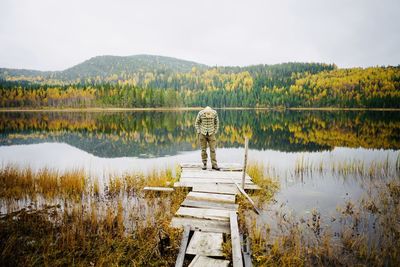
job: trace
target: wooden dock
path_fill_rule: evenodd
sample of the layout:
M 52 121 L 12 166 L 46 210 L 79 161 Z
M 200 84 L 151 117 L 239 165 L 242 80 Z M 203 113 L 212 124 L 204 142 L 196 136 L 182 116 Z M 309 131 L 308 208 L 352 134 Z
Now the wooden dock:
M 210 169 L 202 170 L 202 164 L 190 163 L 182 163 L 180 180 L 174 184 L 174 187 L 187 187 L 191 189 L 185 200 L 182 203 L 171 222 L 171 226 L 184 229 L 180 250 L 175 266 L 182 266 L 185 259 L 191 260 L 189 266 L 193 267 L 202 266 L 229 266 L 230 260 L 224 258 L 222 246 L 225 235 L 230 235 L 232 243 L 232 264 L 234 267 L 239 266 L 251 266 L 248 260 L 243 261 L 237 217 L 238 205 L 236 202 L 236 195 L 241 193 L 238 187 L 242 182 L 242 176 L 244 180 L 245 189 L 255 190 L 259 188 L 243 170 L 241 164 L 220 164 L 221 171 L 215 171 Z

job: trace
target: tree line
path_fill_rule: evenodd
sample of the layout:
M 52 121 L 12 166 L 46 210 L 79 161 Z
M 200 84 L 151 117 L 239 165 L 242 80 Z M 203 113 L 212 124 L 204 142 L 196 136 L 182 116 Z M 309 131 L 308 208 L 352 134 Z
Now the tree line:
M 78 80 L 74 83 L 47 79 L 41 76 L 37 76 L 26 79 L 14 76 L 0 79 L 0 107 L 7 107 L 139 107 L 172 107 L 195 106 L 234 107 L 355 107 L 378 108 L 400 108 L 400 67 L 380 67 L 339 69 L 334 65 L 314 63 L 286 63 L 275 65 L 261 65 L 245 67 L 217 67 L 205 69 L 198 69 L 194 66 L 190 72 L 174 72 L 168 73 L 157 70 L 151 72 L 127 74 L 115 74 L 105 77 L 94 77 Z

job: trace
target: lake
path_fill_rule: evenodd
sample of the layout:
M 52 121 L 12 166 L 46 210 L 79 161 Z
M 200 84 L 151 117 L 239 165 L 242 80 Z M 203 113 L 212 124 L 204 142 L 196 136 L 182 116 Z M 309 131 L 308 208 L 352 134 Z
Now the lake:
M 249 137 L 249 161 L 262 163 L 270 176 L 280 180 L 281 188 L 276 197 L 277 202 L 300 215 L 308 214 L 314 208 L 324 211 L 324 216 L 331 216 L 338 205 L 343 205 L 348 199 L 357 199 L 367 193 L 366 178 L 351 171 L 343 171 L 350 169 L 350 165 L 365 169 L 366 174 L 371 166 L 387 165 L 393 175 L 399 159 L 400 143 L 400 112 L 378 111 L 278 111 L 256 110 L 219 110 L 220 131 L 217 137 L 217 158 L 219 162 L 243 163 L 243 152 L 244 136 Z M 44 167 L 61 170 L 75 168 L 83 168 L 91 175 L 105 178 L 109 175 L 133 171 L 148 171 L 161 168 L 173 167 L 180 162 L 200 162 L 200 152 L 194 125 L 197 111 L 89 112 L 49 112 L 0 112 L 0 160 L 2 165 L 13 164 L 20 166 L 28 166 L 36 170 Z

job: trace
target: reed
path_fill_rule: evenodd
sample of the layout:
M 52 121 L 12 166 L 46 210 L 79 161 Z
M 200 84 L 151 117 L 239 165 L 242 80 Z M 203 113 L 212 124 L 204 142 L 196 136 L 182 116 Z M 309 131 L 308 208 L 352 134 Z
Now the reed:
M 250 238 L 253 255 L 253 265 L 258 266 L 357 266 L 398 266 L 400 259 L 400 238 L 398 224 L 400 217 L 400 182 L 397 177 L 387 181 L 375 180 L 371 185 L 372 193 L 355 202 L 348 201 L 344 206 L 338 208 L 339 213 L 335 219 L 337 226 L 334 232 L 321 217 L 318 210 L 314 210 L 310 215 L 304 218 L 298 218 L 282 210 L 268 213 L 271 217 L 268 223 L 264 221 L 266 214 L 258 218 L 254 213 L 247 211 L 244 216 L 243 227 Z M 274 224 L 271 229 L 270 223 Z
M 69 171 L 63 173 L 59 178 L 60 184 L 59 186 L 61 191 L 64 196 L 77 197 L 79 197 L 78 198 L 83 196 L 83 194 L 87 193 L 87 184 L 86 182 L 88 179 L 83 169 L 79 169 L 75 170 Z
M 29 198 L 34 199 L 39 196 L 45 197 L 46 199 L 64 197 L 69 197 L 75 199 L 79 199 L 86 195 L 91 194 L 98 196 L 102 195 L 99 181 L 97 177 L 90 179 L 82 169 L 75 169 L 62 172 L 45 168 L 39 170 L 35 172 L 30 168 L 21 168 L 12 165 L 8 165 L 0 168 L 0 181 L 2 185 L 0 189 L 0 199 L 16 200 Z M 140 193 L 144 186 L 171 186 L 176 178 L 173 175 L 172 167 L 161 170 L 151 170 L 148 174 L 138 173 L 127 173 L 123 175 L 109 175 L 108 182 L 104 189 L 107 194 L 114 197 L 124 192 L 129 194 Z
M 0 181 L 2 185 L 0 188 L 0 197 L 8 199 L 13 198 L 21 198 L 28 195 L 32 195 L 35 190 L 35 176 L 30 168 L 20 169 L 19 170 L 16 166 L 8 165 L 0 169 Z
M 391 177 L 400 174 L 400 152 L 396 159 L 391 160 L 388 154 L 385 159 L 381 161 L 374 161 L 366 163 L 364 160 L 354 159 L 348 159 L 341 161 L 323 162 L 322 159 L 319 163 L 315 163 L 307 159 L 302 155 L 298 158 L 296 160 L 293 171 L 294 175 L 301 178 L 305 175 L 312 175 L 316 173 L 323 175 L 327 173 L 341 176 L 345 178 L 350 176 L 358 178 L 371 178 L 369 179 Z
M 115 194 L 112 198 L 94 197 L 87 201 L 84 197 L 77 201 L 73 201 L 68 197 L 64 201 L 58 200 L 64 205 L 46 206 L 41 209 L 26 208 L 0 216 L 0 262 L 7 266 L 29 266 L 33 265 L 60 266 L 166 266 L 173 265 L 179 248 L 181 231 L 170 227 L 169 222 L 188 192 L 184 190 L 178 190 L 173 194 L 150 195 L 145 197 L 122 194 L 126 181 L 123 177 L 119 177 L 113 186 Z M 64 186 L 69 189 L 64 192 L 79 192 L 82 185 L 70 181 L 66 178 Z M 159 176 L 162 181 L 165 174 L 151 174 L 152 180 Z M 41 174 L 42 179 L 51 172 L 47 170 Z M 143 176 L 139 183 L 148 177 Z M 88 198 L 95 195 L 87 194 Z
M 92 191 L 93 196 L 98 197 L 100 196 L 100 187 L 98 178 L 96 178 L 93 180 Z
M 118 175 L 110 175 L 109 178 L 108 186 L 106 189 L 106 193 L 110 195 L 111 196 L 117 196 L 124 190 L 125 186 L 123 177 L 122 177 Z
M 83 170 L 69 170 L 62 173 L 58 171 L 45 168 L 39 170 L 35 172 L 30 168 L 19 168 L 15 166 L 9 165 L 0 169 L 0 180 L 3 185 L 0 190 L 0 198 L 11 199 L 22 199 L 27 198 L 34 199 L 39 195 L 40 195 L 46 198 L 65 197 L 79 198 L 86 193 L 87 187 L 86 182 L 87 178 Z
M 254 183 L 261 187 L 261 189 L 251 193 L 252 197 L 256 200 L 256 204 L 260 207 L 269 201 L 279 189 L 279 184 L 278 179 L 269 176 L 269 168 L 265 168 L 264 164 L 257 162 L 250 162 L 247 167 L 246 171 L 252 179 Z
M 263 205 L 258 206 L 263 209 L 261 216 L 254 214 L 244 198 L 239 197 L 239 222 L 242 233 L 250 239 L 254 266 L 334 266 L 338 265 L 353 266 L 398 266 L 400 259 L 400 238 L 398 224 L 400 217 L 400 186 L 399 173 L 397 169 L 398 159 L 392 164 L 388 157 L 380 162 L 372 162 L 367 166 L 364 161 L 357 160 L 333 162 L 331 166 L 333 174 L 344 176 L 358 177 L 365 180 L 367 194 L 360 199 L 346 202 L 344 206 L 338 208 L 336 217 L 323 219 L 319 211 L 315 209 L 307 216 L 298 218 L 280 206 L 273 209 L 267 204 L 271 203 L 277 190 L 271 190 Z M 301 157 L 295 165 L 295 175 L 312 174 L 311 168 L 319 173 L 326 173 L 328 164 L 311 164 Z M 259 163 L 252 163 L 248 168 L 249 174 L 257 184 L 263 185 L 263 180 L 270 180 L 266 187 L 275 188 L 269 184 L 275 179 L 269 179 L 267 170 Z M 335 232 L 331 227 L 333 220 L 335 224 Z M 251 196 L 258 201 L 257 193 Z

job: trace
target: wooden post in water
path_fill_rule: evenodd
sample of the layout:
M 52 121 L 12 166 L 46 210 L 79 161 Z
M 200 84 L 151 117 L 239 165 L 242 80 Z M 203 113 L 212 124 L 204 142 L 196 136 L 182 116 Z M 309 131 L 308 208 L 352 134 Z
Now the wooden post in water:
M 245 189 L 245 185 L 246 171 L 247 162 L 248 148 L 248 139 L 249 138 L 245 137 L 245 150 L 244 161 L 243 172 L 242 179 L 242 183 L 241 185 L 243 190 Z

